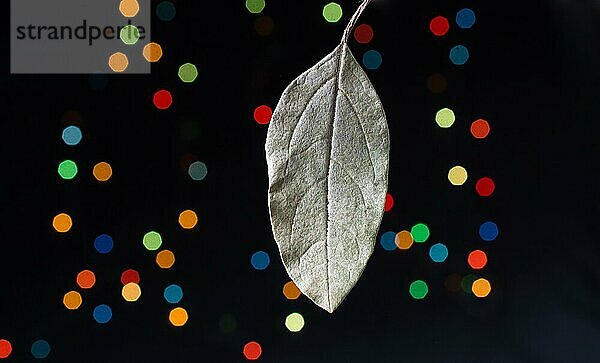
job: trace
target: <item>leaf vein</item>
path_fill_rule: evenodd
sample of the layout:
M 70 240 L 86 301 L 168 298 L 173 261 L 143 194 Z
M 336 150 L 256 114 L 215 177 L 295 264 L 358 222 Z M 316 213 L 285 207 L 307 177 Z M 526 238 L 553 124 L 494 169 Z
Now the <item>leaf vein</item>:
M 357 110 L 355 106 L 352 102 L 349 97 L 343 89 L 339 89 L 342 94 L 346 99 L 351 106 L 353 111 L 360 126 L 367 150 L 367 153 L 369 157 L 369 162 L 371 166 L 372 174 L 372 178 L 374 181 L 375 175 L 375 169 L 371 153 L 371 149 L 368 142 L 363 124 L 361 121 L 360 114 Z
M 339 165 L 340 167 L 349 178 L 352 183 L 356 186 L 360 193 L 362 202 L 364 207 L 368 209 L 362 188 L 360 186 L 353 177 L 347 170 L 343 164 L 338 160 L 336 159 L 332 159 L 335 163 Z
M 286 164 L 285 165 L 283 177 L 286 177 L 288 169 L 289 164 L 289 160 L 291 157 L 291 144 L 297 129 L 298 129 L 298 125 L 302 116 L 303 115 L 316 94 L 330 81 L 334 79 L 333 77 L 325 80 L 311 95 L 306 104 L 303 108 L 301 112 L 299 113 L 298 120 L 294 126 L 288 145 L 287 152 Z
M 289 240 L 292 241 L 293 239 L 294 228 L 296 220 L 297 212 L 298 208 L 308 194 L 316 185 L 320 183 L 326 179 L 325 177 L 322 177 L 313 182 L 302 196 L 296 205 L 294 209 L 294 210 L 290 232 L 290 236 Z M 300 255 L 298 259 L 299 261 L 301 258 L 314 244 L 318 243 L 318 241 L 308 246 Z

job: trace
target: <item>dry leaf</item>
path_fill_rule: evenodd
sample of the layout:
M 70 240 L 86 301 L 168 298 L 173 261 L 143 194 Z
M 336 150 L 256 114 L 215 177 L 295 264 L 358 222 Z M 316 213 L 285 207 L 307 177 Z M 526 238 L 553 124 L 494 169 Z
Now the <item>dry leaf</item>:
M 286 270 L 301 291 L 318 305 L 329 312 L 335 310 L 358 280 L 373 250 L 377 233 L 383 215 L 386 192 L 389 154 L 389 135 L 383 107 L 370 81 L 343 40 L 334 51 L 291 83 L 284 92 L 274 113 L 268 131 L 266 146 L 269 180 L 269 205 L 273 232 Z

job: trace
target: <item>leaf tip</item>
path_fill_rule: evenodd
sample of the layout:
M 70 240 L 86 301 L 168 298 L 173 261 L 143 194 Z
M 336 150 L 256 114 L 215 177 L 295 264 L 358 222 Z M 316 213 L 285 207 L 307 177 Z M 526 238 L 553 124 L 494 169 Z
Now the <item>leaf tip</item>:
M 322 304 L 316 304 L 320 307 L 326 311 L 331 314 L 335 311 L 338 306 L 339 305 L 333 305 L 329 299 Z

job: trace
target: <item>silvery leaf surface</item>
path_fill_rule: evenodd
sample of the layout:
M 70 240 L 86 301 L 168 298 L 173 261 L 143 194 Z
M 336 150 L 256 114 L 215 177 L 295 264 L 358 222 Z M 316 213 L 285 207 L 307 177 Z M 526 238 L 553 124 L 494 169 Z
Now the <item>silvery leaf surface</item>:
M 356 283 L 373 251 L 377 234 L 384 210 L 389 159 L 389 134 L 383 107 L 371 83 L 344 42 L 331 53 L 293 81 L 284 92 L 274 112 L 268 131 L 266 147 L 269 181 L 269 207 L 273 232 L 286 270 L 299 289 L 316 304 L 329 312 L 334 311 Z

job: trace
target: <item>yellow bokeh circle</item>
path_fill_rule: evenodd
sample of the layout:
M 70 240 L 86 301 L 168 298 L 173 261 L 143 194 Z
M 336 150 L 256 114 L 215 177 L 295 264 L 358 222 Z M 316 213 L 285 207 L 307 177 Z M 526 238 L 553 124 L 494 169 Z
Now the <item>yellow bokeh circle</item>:
M 186 210 L 182 212 L 181 212 L 179 216 L 178 221 L 181 227 L 185 229 L 191 229 L 195 227 L 198 221 L 198 218 L 195 212 L 191 210 Z
M 74 291 L 69 291 L 64 295 L 63 299 L 63 303 L 67 309 L 71 310 L 75 310 L 79 308 L 81 306 L 82 302 L 82 298 L 81 296 L 78 292 Z
M 143 55 L 145 59 L 149 62 L 158 62 L 161 58 L 163 54 L 162 48 L 159 44 L 152 42 L 144 46 L 143 51 Z
M 177 327 L 185 325 L 188 319 L 188 314 L 186 310 L 182 308 L 179 307 L 172 309 L 169 315 L 169 320 L 173 326 L 177 326 Z
M 466 181 L 468 177 L 468 175 L 467 171 L 464 167 L 460 166 L 454 166 L 449 170 L 448 175 L 448 179 L 452 185 L 458 186 L 463 185 Z
M 301 314 L 297 313 L 292 313 L 286 317 L 285 324 L 286 327 L 289 331 L 294 332 L 298 332 L 302 330 L 304 326 L 305 322 L 303 317 Z
M 52 223 L 53 227 L 57 232 L 64 233 L 68 232 L 72 227 L 72 220 L 70 216 L 68 214 L 64 213 L 60 213 L 53 218 L 53 222 Z
M 122 295 L 125 300 L 129 302 L 134 302 L 136 301 L 140 298 L 141 294 L 141 289 L 139 285 L 137 283 L 131 282 L 123 286 L 122 291 Z
M 285 297 L 289 300 L 295 300 L 299 298 L 301 294 L 301 292 L 297 286 L 293 281 L 289 281 L 284 285 L 283 289 L 283 293 Z
M 169 250 L 163 250 L 158 253 L 156 257 L 156 262 L 159 267 L 165 269 L 171 268 L 174 264 L 175 262 L 175 258 L 174 253 Z
M 402 250 L 406 250 L 410 248 L 413 244 L 414 240 L 411 233 L 408 231 L 404 230 L 402 231 L 397 233 L 395 238 L 395 242 L 398 248 Z
M 99 181 L 103 182 L 108 181 L 111 177 L 113 172 L 112 169 L 111 165 L 105 162 L 101 162 L 97 164 L 96 164 L 93 169 L 93 174 L 95 178 Z
M 472 291 L 474 295 L 480 298 L 486 297 L 490 294 L 491 290 L 491 285 L 489 281 L 483 278 L 482 278 L 475 280 L 472 285 Z
M 123 72 L 128 68 L 129 62 L 127 57 L 124 53 L 118 52 L 116 52 L 109 57 L 108 65 L 113 71 L 118 73 Z
M 139 4 L 137 0 L 122 0 L 119 5 L 119 9 L 121 13 L 124 17 L 135 17 L 138 13 L 140 9 L 140 8 Z

